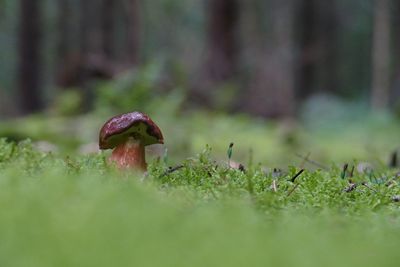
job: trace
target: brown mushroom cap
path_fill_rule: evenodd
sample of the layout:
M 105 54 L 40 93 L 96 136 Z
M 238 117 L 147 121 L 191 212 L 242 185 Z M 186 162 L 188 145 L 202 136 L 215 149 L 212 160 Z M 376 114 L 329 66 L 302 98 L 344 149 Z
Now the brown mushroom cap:
M 110 149 L 115 147 L 122 143 L 126 142 L 130 136 L 134 138 L 134 139 L 139 141 L 145 146 L 158 143 L 163 145 L 163 137 L 161 131 L 157 125 L 145 114 L 140 112 L 132 112 L 113 117 L 106 122 L 103 126 L 100 131 L 99 138 L 99 149 Z

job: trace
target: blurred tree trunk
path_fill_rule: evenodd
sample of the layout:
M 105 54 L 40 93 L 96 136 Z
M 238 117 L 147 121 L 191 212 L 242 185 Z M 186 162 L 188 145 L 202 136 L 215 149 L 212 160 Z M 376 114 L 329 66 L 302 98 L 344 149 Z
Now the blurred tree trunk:
M 101 33 L 102 48 L 105 58 L 109 60 L 113 60 L 114 55 L 114 51 L 113 46 L 115 38 L 114 34 L 115 18 L 115 6 L 116 0 L 103 0 L 101 10 L 101 27 L 102 35 Z
M 392 52 L 396 57 L 394 61 L 394 68 L 393 83 L 391 87 L 390 98 L 389 103 L 394 107 L 397 114 L 399 114 L 400 110 L 400 53 L 400 27 L 396 27 L 400 24 L 400 1 L 395 1 L 393 4 L 393 20 L 391 26 L 393 30 L 393 45 Z
M 301 0 L 298 7 L 299 12 L 298 23 L 296 24 L 298 45 L 299 49 L 299 63 L 297 75 L 297 91 L 300 98 L 305 98 L 318 91 L 322 91 L 334 93 L 338 91 L 338 71 L 337 56 L 338 52 L 337 39 L 338 14 L 335 0 L 329 1 Z
M 264 61 L 259 65 L 254 78 L 250 85 L 245 106 L 246 110 L 254 114 L 263 116 L 276 118 L 289 117 L 293 116 L 295 111 L 295 99 L 294 80 L 295 76 L 294 59 L 293 17 L 295 8 L 295 0 L 274 0 L 271 2 L 270 13 L 272 21 L 270 41 L 264 52 Z
M 371 100 L 372 108 L 376 110 L 381 110 L 387 108 L 389 99 L 390 73 L 390 0 L 375 0 L 373 33 L 372 54 L 372 83 Z
M 237 70 L 238 46 L 237 36 L 238 32 L 239 4 L 237 0 L 208 0 L 206 5 L 207 19 L 207 31 L 206 58 L 201 72 L 197 80 L 192 89 L 192 97 L 198 104 L 211 106 L 213 101 L 212 89 L 221 85 L 233 79 Z
M 68 22 L 70 18 L 71 13 L 70 12 L 69 0 L 58 0 L 58 16 L 57 18 L 58 33 L 57 54 L 59 63 L 60 62 L 64 62 L 63 61 L 68 53 L 69 49 L 69 24 Z
M 19 13 L 18 54 L 18 70 L 17 81 L 20 100 L 20 109 L 23 114 L 34 112 L 41 110 L 43 107 L 41 96 L 41 77 L 42 63 L 40 55 L 41 39 L 41 1 L 39 0 L 34 1 L 30 0 L 20 0 Z
M 58 0 L 57 9 L 58 15 L 57 20 L 58 18 L 57 24 L 58 28 L 57 53 L 57 65 L 56 84 L 62 87 L 62 82 L 60 77 L 64 69 L 70 48 L 69 20 L 71 15 L 70 9 L 69 0 Z
M 208 0 L 208 34 L 207 38 L 208 42 L 208 50 L 209 52 L 207 60 L 207 67 L 209 79 L 218 82 L 227 80 L 233 77 L 236 70 L 236 63 L 238 50 L 236 37 L 237 31 L 238 9 L 239 9 L 237 0 Z
M 125 0 L 124 5 L 126 10 L 127 26 L 127 45 L 128 47 L 127 52 L 128 60 L 130 64 L 134 65 L 138 64 L 139 60 L 139 56 L 140 26 L 140 6 L 138 0 Z
M 91 15 L 90 17 L 91 1 L 89 0 L 85 0 L 83 1 L 79 1 L 79 31 L 78 35 L 79 49 L 79 53 L 81 56 L 85 56 L 89 53 L 91 45 L 91 39 L 92 35 L 91 28 Z
M 332 93 L 337 93 L 339 89 L 338 78 L 338 66 L 337 62 L 338 54 L 337 36 L 338 30 L 337 26 L 338 24 L 338 18 L 337 5 L 336 0 L 332 0 L 328 1 L 318 1 L 319 7 L 321 11 L 319 24 L 320 28 L 318 33 L 321 53 L 321 78 L 320 89 L 327 92 Z
M 317 43 L 318 43 L 317 36 L 317 13 L 316 0 L 303 0 L 299 2 L 298 11 L 297 37 L 299 50 L 298 64 L 297 91 L 299 97 L 304 98 L 309 96 L 314 91 L 315 87 L 318 56 Z

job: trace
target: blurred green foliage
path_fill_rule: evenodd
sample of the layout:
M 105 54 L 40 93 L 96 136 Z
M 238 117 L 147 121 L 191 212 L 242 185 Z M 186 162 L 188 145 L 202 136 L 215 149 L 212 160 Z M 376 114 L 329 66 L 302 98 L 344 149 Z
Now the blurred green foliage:
M 75 88 L 71 88 L 64 90 L 58 94 L 59 95 L 55 98 L 54 102 L 50 108 L 50 112 L 51 112 L 57 115 L 66 116 L 76 116 L 82 113 L 83 98 L 81 93 L 80 93 L 79 89 Z
M 91 143 L 93 152 L 97 146 L 98 131 L 106 120 L 117 114 L 134 111 L 141 111 L 150 115 L 163 131 L 169 156 L 172 162 L 181 161 L 191 155 L 199 152 L 208 143 L 218 155 L 224 155 L 230 142 L 235 142 L 235 154 L 231 160 L 246 164 L 252 159 L 268 167 L 285 166 L 302 161 L 297 155 L 309 155 L 312 159 L 326 164 L 362 160 L 378 163 L 387 161 L 390 153 L 398 148 L 398 135 L 400 131 L 400 125 L 395 117 L 386 113 L 371 115 L 361 101 L 345 101 L 329 95 L 314 96 L 298 111 L 299 121 L 271 121 L 247 115 L 187 109 L 184 104 L 186 100 L 186 91 L 180 88 L 168 88 L 162 91 L 154 90 L 160 83 L 160 66 L 150 65 L 145 69 L 127 73 L 112 81 L 98 83 L 94 100 L 94 110 L 83 114 L 76 113 L 80 110 L 76 105 L 82 102 L 79 92 L 67 91 L 63 92 L 50 110 L 46 113 L 0 122 L 0 136 L 7 137 L 11 140 L 22 140 L 28 137 L 34 141 L 46 141 L 56 146 L 60 154 L 66 154 L 85 151 L 81 148 Z
M 156 89 L 157 83 L 160 76 L 160 66 L 157 64 L 150 64 L 146 67 L 129 71 L 121 74 L 117 79 L 108 82 L 104 82 L 97 88 L 96 109 L 103 109 L 118 112 L 129 111 L 134 107 L 138 110 L 147 110 L 152 98 L 156 98 L 158 93 Z

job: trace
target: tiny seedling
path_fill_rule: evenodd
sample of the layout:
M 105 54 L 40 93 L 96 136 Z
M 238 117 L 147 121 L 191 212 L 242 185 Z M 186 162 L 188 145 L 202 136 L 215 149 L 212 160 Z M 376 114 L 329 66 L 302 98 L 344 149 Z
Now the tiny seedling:
M 233 151 L 233 147 L 234 143 L 232 141 L 229 145 L 227 152 L 228 160 L 228 165 L 230 168 L 230 162 L 232 155 Z
M 353 165 L 351 170 L 349 174 L 349 177 L 353 177 L 354 175 L 355 166 Z
M 345 163 L 342 170 L 341 174 L 341 178 L 344 179 L 346 176 L 347 171 L 348 167 L 348 163 Z
M 391 153 L 391 155 L 389 165 L 390 168 L 396 168 L 398 166 L 397 151 L 395 151 Z

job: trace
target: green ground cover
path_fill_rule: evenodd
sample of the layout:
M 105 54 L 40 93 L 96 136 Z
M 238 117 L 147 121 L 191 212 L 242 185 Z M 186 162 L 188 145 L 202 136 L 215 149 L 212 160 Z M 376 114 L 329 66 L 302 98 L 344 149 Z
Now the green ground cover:
M 397 266 L 399 261 L 400 229 L 399 182 L 398 167 L 388 167 L 390 155 L 398 149 L 399 122 L 392 114 L 368 114 L 366 106 L 330 98 L 320 98 L 305 104 L 299 111 L 297 121 L 274 122 L 247 115 L 187 110 L 184 105 L 185 93 L 176 89 L 160 98 L 150 94 L 151 83 L 146 78 L 135 86 L 128 80 L 120 79 L 100 90 L 92 111 L 82 114 L 76 106 L 76 93 L 68 92 L 46 113 L 0 122 L 0 141 L 0 266 L 255 266 Z M 148 150 L 149 171 L 146 176 L 136 173 L 118 171 L 105 163 L 110 152 L 87 154 L 91 149 L 96 148 L 99 128 L 108 118 L 117 114 L 132 111 L 132 107 L 149 114 L 162 130 L 166 146 Z M 230 142 L 234 143 L 231 162 L 244 164 L 244 171 L 228 167 L 227 149 Z M 305 169 L 294 181 L 290 181 L 301 169 Z M 348 163 L 347 171 L 343 172 L 344 163 Z
M 355 170 L 351 176 L 352 161 L 347 172 L 343 173 L 342 165 L 330 165 L 324 170 L 305 163 L 275 171 L 260 164 L 246 164 L 245 171 L 228 168 L 226 162 L 226 152 L 222 155 L 206 147 L 192 157 L 180 161 L 181 168 L 171 172 L 167 156 L 151 162 L 147 176 L 127 172 L 120 172 L 105 163 L 106 153 L 82 156 L 67 156 L 37 151 L 29 141 L 15 143 L 0 139 L 0 266 L 397 266 L 399 261 L 400 229 L 399 203 L 394 200 L 400 193 L 397 169 L 376 163 L 373 169 Z M 290 181 L 302 166 L 306 169 L 294 181 Z

